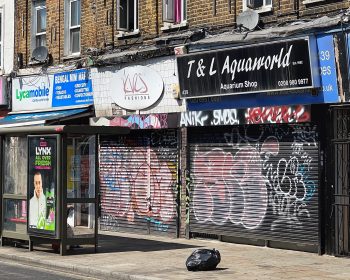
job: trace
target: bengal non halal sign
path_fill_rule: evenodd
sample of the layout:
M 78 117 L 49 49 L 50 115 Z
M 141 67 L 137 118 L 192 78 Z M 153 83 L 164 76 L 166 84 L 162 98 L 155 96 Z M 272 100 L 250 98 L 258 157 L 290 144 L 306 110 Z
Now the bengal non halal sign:
M 139 110 L 148 108 L 157 102 L 162 95 L 164 87 L 164 83 L 159 73 L 149 67 L 143 66 L 129 66 L 131 67 L 126 67 L 118 71 L 115 76 L 111 79 L 112 99 L 116 104 L 125 109 L 130 110 Z
M 268 91 L 277 91 L 318 87 L 319 83 L 317 74 L 316 45 L 311 38 L 297 38 L 299 39 L 288 40 L 221 50 L 181 56 L 177 57 L 178 72 L 180 87 L 181 98 L 191 98 L 221 95 L 228 95 Z

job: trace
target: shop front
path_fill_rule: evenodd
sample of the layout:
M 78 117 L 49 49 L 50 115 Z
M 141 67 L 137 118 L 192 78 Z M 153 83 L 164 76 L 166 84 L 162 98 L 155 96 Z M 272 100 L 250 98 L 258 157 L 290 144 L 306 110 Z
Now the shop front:
M 91 119 L 90 125 L 95 125 L 111 127 L 127 127 L 131 129 L 130 135 L 124 136 L 112 135 L 106 136 L 101 136 L 99 142 L 99 168 L 101 195 L 101 213 L 100 226 L 102 230 L 128 232 L 156 235 L 178 236 L 179 182 L 179 152 L 178 113 L 183 107 L 174 96 L 176 92 L 177 78 L 174 74 L 174 57 L 164 57 L 148 60 L 142 64 L 126 65 L 120 68 L 110 67 L 96 69 L 93 75 L 94 88 L 101 89 L 96 94 L 95 102 L 96 118 Z
M 252 109 L 259 112 L 262 108 L 234 109 L 226 109 L 202 112 L 203 116 L 208 116 L 207 123 L 213 123 L 218 120 L 212 117 L 221 114 L 225 120 L 231 119 L 231 125 L 196 127 L 188 127 L 190 194 L 189 230 L 193 236 L 214 235 L 223 239 L 262 245 L 281 246 L 276 244 L 283 242 L 294 243 L 306 250 L 317 250 L 320 241 L 319 228 L 319 191 L 320 187 L 319 176 L 319 143 L 317 126 L 311 123 L 311 113 L 310 106 L 292 106 L 264 107 L 271 113 L 267 113 L 272 120 L 276 116 L 284 116 L 277 124 L 272 121 L 251 125 L 246 117 Z
M 321 253 L 324 235 L 322 230 L 324 180 L 321 176 L 323 164 L 324 144 L 324 124 L 327 118 L 326 106 L 314 104 L 335 102 L 339 101 L 333 40 L 333 35 L 326 35 L 290 38 L 286 40 L 195 53 L 177 57 L 181 97 L 186 99 L 188 111 L 181 114 L 180 124 L 187 132 L 187 161 L 189 202 L 187 215 L 189 236 L 212 237 L 228 241 L 317 252 Z

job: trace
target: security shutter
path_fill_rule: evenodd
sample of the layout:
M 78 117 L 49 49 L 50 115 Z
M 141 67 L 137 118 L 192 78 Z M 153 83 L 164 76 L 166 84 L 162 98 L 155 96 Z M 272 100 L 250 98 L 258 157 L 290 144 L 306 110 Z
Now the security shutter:
M 101 229 L 105 230 L 134 232 L 146 234 L 165 234 L 173 236 L 177 235 L 177 207 L 176 203 L 177 191 L 177 140 L 176 131 L 170 131 L 134 132 L 129 136 L 102 138 L 99 145 L 100 161 L 101 218 L 100 223 Z
M 318 178 L 318 138 L 315 126 L 290 126 L 284 125 L 264 126 L 253 125 L 218 129 L 214 128 L 203 130 L 193 129 L 190 134 L 190 175 L 191 179 L 190 196 L 190 231 L 200 233 L 293 242 L 313 245 L 317 245 L 319 233 L 318 200 L 319 185 Z

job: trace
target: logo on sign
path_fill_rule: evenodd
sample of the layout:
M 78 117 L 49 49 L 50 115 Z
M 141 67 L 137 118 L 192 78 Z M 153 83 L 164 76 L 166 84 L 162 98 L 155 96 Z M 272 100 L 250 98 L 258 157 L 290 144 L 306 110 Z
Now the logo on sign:
M 17 100 L 22 101 L 22 99 L 34 98 L 38 98 L 45 97 L 49 96 L 49 89 L 44 86 L 43 88 L 38 87 L 38 88 L 31 90 L 20 90 L 16 89 L 16 99 L 19 99 Z
M 155 70 L 145 66 L 134 66 L 132 67 L 127 67 L 117 72 L 114 78 L 111 79 L 112 97 L 113 101 L 122 108 L 130 110 L 138 110 L 148 108 L 157 102 L 163 93 L 164 85 L 162 78 Z
M 144 94 L 148 92 L 148 88 L 147 85 L 142 78 L 140 74 L 136 73 L 135 73 L 131 80 L 128 74 L 126 78 L 124 81 L 124 91 L 126 95 L 131 93 L 132 94 Z

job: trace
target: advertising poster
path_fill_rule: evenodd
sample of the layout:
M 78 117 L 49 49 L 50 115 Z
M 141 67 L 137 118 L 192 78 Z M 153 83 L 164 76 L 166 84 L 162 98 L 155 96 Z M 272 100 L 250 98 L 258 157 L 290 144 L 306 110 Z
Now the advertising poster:
M 29 174 L 28 179 L 28 214 L 28 233 L 38 233 L 55 235 L 56 229 L 56 196 L 57 174 L 57 138 L 53 136 L 30 136 L 28 139 L 28 170 Z

